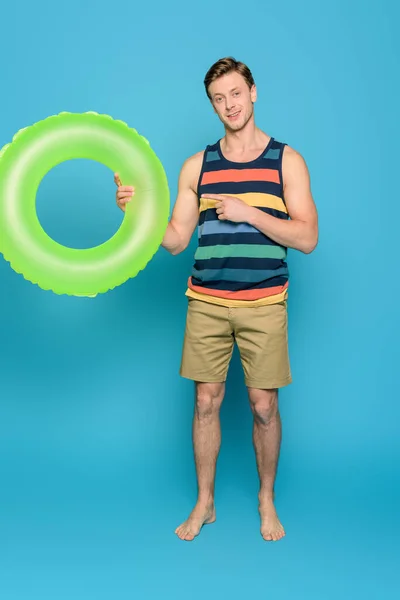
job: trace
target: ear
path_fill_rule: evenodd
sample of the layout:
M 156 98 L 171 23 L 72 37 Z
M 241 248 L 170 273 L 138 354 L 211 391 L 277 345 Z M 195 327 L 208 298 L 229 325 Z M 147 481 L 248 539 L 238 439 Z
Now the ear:
M 254 104 L 255 103 L 257 99 L 257 89 L 255 84 L 254 83 L 250 90 L 251 100 Z

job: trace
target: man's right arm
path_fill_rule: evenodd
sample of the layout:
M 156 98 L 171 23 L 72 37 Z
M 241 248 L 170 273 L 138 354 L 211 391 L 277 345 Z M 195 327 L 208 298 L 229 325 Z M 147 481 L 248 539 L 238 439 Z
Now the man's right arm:
M 186 160 L 182 167 L 179 178 L 178 185 L 178 193 L 170 221 L 169 222 L 161 245 L 173 255 L 177 255 L 187 248 L 197 224 L 199 216 L 197 190 L 197 185 L 200 174 L 204 152 L 199 152 Z M 113 178 L 118 188 L 116 195 L 116 202 L 120 209 L 124 211 L 126 202 L 130 202 L 135 193 L 134 187 L 122 185 L 117 172 Z
M 176 202 L 161 245 L 174 256 L 185 250 L 189 244 L 194 231 L 197 225 L 199 216 L 197 190 L 196 190 L 202 163 L 203 151 L 187 159 L 182 167 L 178 183 L 178 192 Z

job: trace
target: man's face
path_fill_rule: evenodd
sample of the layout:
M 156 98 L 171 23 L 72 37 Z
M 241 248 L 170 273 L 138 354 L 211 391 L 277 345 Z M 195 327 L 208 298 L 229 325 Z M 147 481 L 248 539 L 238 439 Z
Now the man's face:
M 243 129 L 253 115 L 253 103 L 256 99 L 256 90 L 255 86 L 250 90 L 244 78 L 238 72 L 232 72 L 219 78 L 211 83 L 209 87 L 209 92 L 214 109 L 220 119 L 226 127 L 232 131 L 238 131 Z

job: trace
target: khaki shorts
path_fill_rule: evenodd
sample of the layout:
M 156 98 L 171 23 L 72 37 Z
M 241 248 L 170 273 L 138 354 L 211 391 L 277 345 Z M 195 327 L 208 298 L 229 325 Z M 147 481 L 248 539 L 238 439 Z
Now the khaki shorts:
M 229 308 L 193 299 L 189 299 L 180 375 L 185 378 L 200 382 L 225 382 L 235 341 L 238 347 L 244 372 L 246 386 L 261 389 L 273 389 L 285 386 L 292 382 L 289 360 L 288 346 L 287 301 L 265 306 Z

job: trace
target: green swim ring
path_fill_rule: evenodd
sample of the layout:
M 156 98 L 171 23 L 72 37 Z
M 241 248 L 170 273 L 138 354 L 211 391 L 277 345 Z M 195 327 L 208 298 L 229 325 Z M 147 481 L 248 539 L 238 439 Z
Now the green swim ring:
M 124 122 L 94 112 L 78 113 L 65 112 L 47 118 L 19 131 L 0 152 L 0 252 L 15 271 L 42 288 L 58 294 L 81 296 L 94 296 L 112 289 L 138 274 L 152 258 L 161 244 L 168 222 L 170 199 L 166 174 L 160 161 L 146 139 Z M 107 242 L 92 248 L 76 249 L 61 245 L 48 236 L 39 222 L 36 211 L 36 194 L 42 179 L 54 167 L 62 162 L 77 158 L 94 160 L 119 173 L 123 185 L 133 185 L 135 189 L 134 201 L 128 204 L 120 228 Z

